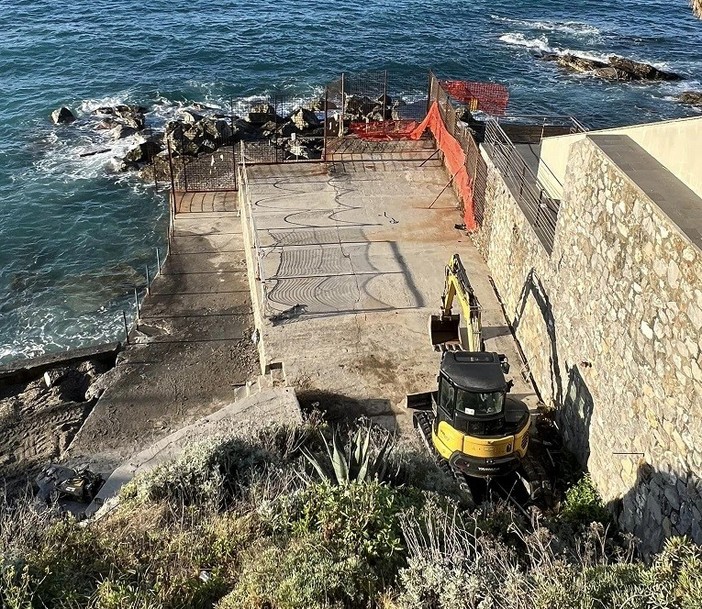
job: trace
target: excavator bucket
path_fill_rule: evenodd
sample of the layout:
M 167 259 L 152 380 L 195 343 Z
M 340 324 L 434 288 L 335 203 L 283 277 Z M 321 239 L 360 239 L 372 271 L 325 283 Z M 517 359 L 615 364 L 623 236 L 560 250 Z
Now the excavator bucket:
M 460 315 L 431 315 L 429 327 L 431 343 L 435 350 L 451 350 L 460 348 L 460 335 L 459 331 Z

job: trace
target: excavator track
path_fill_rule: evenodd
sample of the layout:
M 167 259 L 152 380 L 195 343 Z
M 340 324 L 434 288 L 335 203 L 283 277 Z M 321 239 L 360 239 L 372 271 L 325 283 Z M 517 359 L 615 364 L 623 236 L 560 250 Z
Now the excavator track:
M 490 479 L 472 478 L 453 468 L 448 461 L 439 455 L 432 444 L 432 428 L 433 414 L 429 411 L 414 412 L 414 424 L 426 448 L 434 459 L 437 465 L 446 475 L 454 478 L 463 492 L 467 494 L 474 503 L 480 503 L 481 498 L 488 498 L 496 496 L 512 504 L 526 516 L 526 508 L 534 506 L 544 509 L 551 507 L 553 503 L 553 488 L 552 483 L 542 463 L 530 453 L 522 460 L 521 466 L 514 475 Z
M 473 492 L 468 483 L 467 477 L 451 467 L 447 460 L 443 459 L 434 448 L 431 440 L 432 432 L 432 423 L 433 417 L 432 413 L 428 411 L 414 413 L 414 425 L 423 441 L 426 448 L 433 458 L 435 462 L 444 474 L 455 479 L 462 491 L 467 495 L 471 502 L 475 502 Z

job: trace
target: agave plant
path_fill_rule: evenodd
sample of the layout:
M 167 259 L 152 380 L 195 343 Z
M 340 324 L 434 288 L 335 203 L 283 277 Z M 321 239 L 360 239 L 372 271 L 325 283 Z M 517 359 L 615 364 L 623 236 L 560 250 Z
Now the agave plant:
M 302 453 L 312 465 L 323 480 L 327 480 L 339 485 L 345 485 L 355 481 L 361 483 L 374 480 L 382 481 L 387 474 L 388 456 L 392 449 L 391 436 L 388 432 L 377 453 L 372 438 L 372 424 L 357 427 L 345 448 L 338 437 L 337 431 L 333 429 L 331 447 L 324 435 L 320 432 L 326 451 L 326 455 L 320 456 L 315 455 L 306 447 L 301 448 Z

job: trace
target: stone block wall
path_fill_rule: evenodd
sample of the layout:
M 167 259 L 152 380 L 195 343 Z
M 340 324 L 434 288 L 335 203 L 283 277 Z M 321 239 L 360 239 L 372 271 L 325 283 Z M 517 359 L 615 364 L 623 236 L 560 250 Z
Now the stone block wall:
M 604 499 L 614 507 L 621 525 L 642 539 L 644 553 L 659 549 L 665 537 L 685 533 L 702 544 L 702 354 L 702 253 L 668 218 L 605 154 L 593 140 L 586 138 L 572 145 L 552 255 L 547 254 L 493 164 L 488 160 L 485 222 L 474 238 L 487 261 L 544 402 L 554 405 L 568 445 L 588 468 Z

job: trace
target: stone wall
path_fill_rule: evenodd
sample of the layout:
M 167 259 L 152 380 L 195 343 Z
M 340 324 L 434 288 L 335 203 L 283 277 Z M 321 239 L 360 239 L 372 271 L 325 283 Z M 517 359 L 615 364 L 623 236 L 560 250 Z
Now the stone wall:
M 589 137 L 572 145 L 552 255 L 548 256 L 492 162 L 488 161 L 485 222 L 474 239 L 487 261 L 544 402 L 555 407 L 568 445 L 589 469 L 605 500 L 616 510 L 621 525 L 642 539 L 644 552 L 657 550 L 666 536 L 685 533 L 702 544 L 702 444 L 702 357 L 700 353 L 702 322 L 702 253 Z

